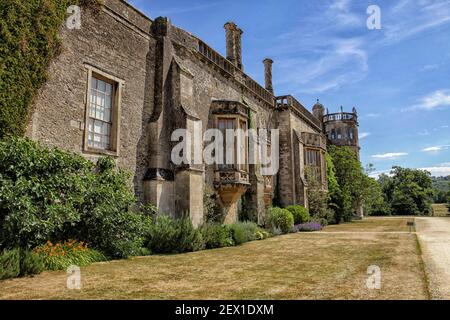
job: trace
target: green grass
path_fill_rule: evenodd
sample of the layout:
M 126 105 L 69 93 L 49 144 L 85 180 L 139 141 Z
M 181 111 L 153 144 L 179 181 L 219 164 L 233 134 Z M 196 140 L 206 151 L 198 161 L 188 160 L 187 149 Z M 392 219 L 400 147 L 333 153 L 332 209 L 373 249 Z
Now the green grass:
M 352 222 L 339 225 L 331 225 L 324 228 L 323 232 L 387 232 L 405 232 L 409 231 L 409 227 L 407 225 L 407 221 L 413 221 L 415 217 L 408 217 L 403 216 L 399 217 L 369 217 L 362 220 L 356 220 Z
M 415 234 L 403 233 L 392 233 L 382 234 L 366 232 L 367 228 L 381 230 L 394 230 L 393 222 L 377 217 L 366 222 L 332 227 L 336 230 L 345 230 L 351 225 L 355 233 L 334 233 L 320 232 L 291 234 L 245 244 L 240 246 L 173 255 L 159 255 L 98 263 L 82 268 L 82 289 L 78 291 L 66 290 L 66 276 L 65 271 L 47 272 L 33 278 L 8 280 L 1 282 L 0 299 L 7 299 L 426 299 L 428 295 L 419 251 L 417 247 Z M 370 290 L 366 287 L 367 269 L 370 265 L 378 265 L 382 272 L 382 290 Z M 401 224 L 395 231 L 404 230 Z M 359 230 L 353 226 L 363 226 Z

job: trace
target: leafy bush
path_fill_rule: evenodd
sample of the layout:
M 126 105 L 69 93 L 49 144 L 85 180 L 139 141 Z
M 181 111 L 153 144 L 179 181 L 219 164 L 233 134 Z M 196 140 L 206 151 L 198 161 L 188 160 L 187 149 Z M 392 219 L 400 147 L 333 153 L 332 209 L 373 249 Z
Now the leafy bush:
M 135 202 L 134 194 L 128 184 L 128 173 L 115 170 L 115 161 L 110 158 L 100 158 L 96 165 L 78 155 L 56 149 L 46 149 L 27 139 L 11 138 L 0 143 L 0 248 L 32 248 L 42 244 L 47 240 L 58 241 L 73 238 L 81 240 L 111 257 L 125 257 L 133 254 L 144 245 L 151 219 L 148 215 L 133 212 L 129 210 Z
M 292 214 L 289 210 L 276 207 L 272 207 L 268 209 L 267 216 L 267 222 L 268 226 L 271 230 L 278 231 L 278 230 L 283 233 L 287 233 L 291 231 L 294 225 L 294 219 Z
M 25 276 L 38 274 L 45 270 L 45 265 L 42 257 L 32 251 L 22 250 L 21 249 L 20 271 L 20 276 Z
M 14 249 L 12 250 L 4 250 L 0 256 L 0 280 L 18 277 L 20 274 L 20 249 Z
M 37 274 L 41 273 L 44 269 L 43 259 L 33 252 L 17 248 L 17 249 L 8 250 L 4 250 L 0 255 L 0 280 Z
M 208 187 L 206 187 L 204 191 L 203 198 L 203 205 L 205 220 L 208 223 L 222 223 L 224 218 L 222 210 L 219 204 L 218 205 L 219 200 L 219 196 L 217 192 Z
M 290 211 L 292 213 L 294 220 L 294 224 L 299 224 L 309 222 L 311 217 L 310 216 L 308 209 L 302 206 L 298 205 L 291 205 L 285 208 Z
M 309 232 L 312 231 L 319 231 L 323 228 L 321 224 L 317 222 L 309 222 L 311 223 L 298 224 L 294 226 L 294 232 L 298 232 L 305 231 Z
M 336 217 L 336 211 L 328 207 L 328 203 L 329 197 L 326 191 L 322 189 L 321 185 L 315 180 L 311 180 L 309 183 L 307 193 L 308 198 L 309 210 L 311 216 L 311 220 L 319 222 L 323 225 L 327 225 L 328 223 L 339 222 L 339 213 Z
M 85 266 L 95 262 L 107 260 L 103 254 L 96 250 L 88 248 L 85 243 L 72 240 L 60 242 L 54 244 L 49 241 L 45 244 L 37 247 L 32 251 L 42 258 L 46 270 L 62 270 L 67 268 L 72 265 L 81 266 Z
M 194 228 L 189 218 L 178 219 L 174 219 L 166 215 L 158 215 L 150 228 L 148 243 L 148 248 L 155 253 L 178 253 L 201 250 L 204 246 L 201 231 Z
M 235 244 L 238 245 L 251 241 L 264 239 L 269 237 L 269 233 L 257 226 L 257 224 L 249 221 L 243 222 L 237 222 L 229 226 L 231 227 L 233 239 Z
M 234 245 L 234 242 L 231 228 L 227 225 L 213 224 L 205 224 L 201 229 L 203 240 L 205 244 L 205 248 L 208 249 L 226 247 Z

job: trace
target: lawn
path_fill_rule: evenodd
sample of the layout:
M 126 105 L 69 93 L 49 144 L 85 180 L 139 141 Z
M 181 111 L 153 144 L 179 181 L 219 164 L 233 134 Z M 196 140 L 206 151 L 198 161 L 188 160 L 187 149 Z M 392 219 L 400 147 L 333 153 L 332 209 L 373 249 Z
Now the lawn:
M 331 225 L 325 228 L 323 232 L 408 232 L 409 228 L 406 221 L 414 221 L 414 216 L 406 217 L 408 216 L 402 217 L 394 216 L 392 217 L 385 217 L 375 218 L 377 217 L 366 218 L 362 220 L 356 220 L 349 223 L 342 224 L 338 225 Z
M 442 217 L 444 217 L 449 215 L 449 210 L 448 212 L 447 204 L 432 204 L 433 210 L 433 216 Z
M 82 268 L 82 290 L 66 290 L 66 272 L 46 272 L 33 278 L 28 278 L 0 281 L 0 299 L 427 299 L 428 293 L 422 262 L 415 234 L 404 233 L 407 219 L 371 218 L 363 221 L 326 228 L 325 232 L 291 234 L 245 244 L 241 246 L 174 255 L 149 256 L 95 264 Z M 382 274 L 382 286 L 380 290 L 366 288 L 367 268 L 371 265 L 380 266 Z M 355 231 L 338 233 L 329 231 Z

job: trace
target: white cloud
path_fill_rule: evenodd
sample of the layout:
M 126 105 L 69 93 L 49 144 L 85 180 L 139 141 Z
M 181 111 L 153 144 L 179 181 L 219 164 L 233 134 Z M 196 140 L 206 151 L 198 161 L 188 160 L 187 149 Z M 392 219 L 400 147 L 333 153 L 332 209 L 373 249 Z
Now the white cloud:
M 359 139 L 363 139 L 371 135 L 371 133 L 369 132 L 363 132 L 359 134 Z
M 282 71 L 283 77 L 276 82 L 280 84 L 292 85 L 294 91 L 300 88 L 301 92 L 314 93 L 319 93 L 334 89 L 338 89 L 343 85 L 359 81 L 365 77 L 369 69 L 367 52 L 363 48 L 363 41 L 359 38 L 342 39 L 336 38 L 324 38 L 324 41 L 319 41 L 311 47 L 307 48 L 307 52 L 317 51 L 317 55 L 312 56 L 308 59 L 303 55 L 282 59 L 278 62 L 278 66 Z M 297 48 L 301 51 L 306 50 L 306 48 Z
M 419 168 L 419 169 L 428 171 L 430 172 L 432 176 L 446 176 L 450 175 L 450 166 L 437 166 L 433 167 L 427 167 Z
M 284 90 L 289 91 L 293 94 L 306 93 L 311 94 L 324 92 L 338 89 L 345 85 L 355 83 L 365 78 L 369 69 L 366 39 L 362 37 L 350 37 L 342 35 L 349 30 L 364 30 L 367 16 L 364 11 L 360 12 L 353 7 L 354 2 L 350 0 L 335 0 L 329 1 L 317 2 L 318 11 L 313 15 L 302 18 L 302 23 L 297 27 L 278 36 L 269 54 L 277 57 L 277 65 L 280 71 L 276 76 L 275 83 L 286 87 Z
M 417 133 L 418 135 L 423 136 L 430 135 L 430 134 L 429 130 L 425 129 L 423 130 L 422 130 Z
M 441 146 L 434 146 L 425 148 L 420 151 L 425 152 L 438 152 L 449 148 L 447 147 L 450 147 L 450 145 L 443 145 Z
M 404 156 L 408 155 L 408 153 L 402 152 L 397 152 L 395 153 L 387 153 L 372 155 L 372 158 L 379 159 L 384 159 L 382 160 L 391 159 L 395 159 Z
M 426 167 L 416 168 L 420 170 L 425 170 L 430 172 L 432 176 L 446 176 L 450 175 L 450 163 L 443 163 L 443 164 L 436 166 Z M 392 175 L 390 173 L 391 169 L 387 170 L 383 170 L 372 172 L 372 173 L 368 175 L 373 178 L 378 179 L 381 174 L 387 174 L 388 176 Z
M 354 26 L 358 26 L 362 25 L 364 20 L 364 16 L 352 12 L 350 4 L 351 4 L 351 0 L 336 0 L 330 4 L 326 12 L 326 15 L 335 22 L 338 26 L 343 27 Z
M 413 1 L 405 0 L 392 7 L 391 8 L 389 13 L 384 15 L 383 28 L 385 31 L 385 37 L 383 41 L 384 44 L 389 44 L 401 41 L 407 38 L 412 37 L 433 28 L 439 27 L 450 22 L 450 1 L 446 0 L 422 1 Z
M 417 104 L 416 104 L 411 107 L 403 108 L 402 111 L 408 111 L 420 109 L 421 110 L 433 110 L 441 107 L 450 106 L 450 89 L 444 89 L 442 90 L 437 90 L 419 99 Z
M 359 36 L 347 36 L 350 35 L 361 35 L 361 31 L 366 29 L 366 21 L 367 17 L 359 1 L 343 0 L 318 1 L 317 7 L 319 12 L 307 17 L 302 18 L 301 25 L 277 36 L 268 54 L 276 57 L 280 76 L 275 75 L 275 83 L 293 94 L 305 93 L 310 94 L 320 93 L 337 89 L 360 81 L 366 78 L 369 72 L 369 54 L 376 52 L 382 46 L 395 44 L 409 37 L 441 26 L 450 22 L 450 0 L 419 1 L 413 0 L 400 0 L 382 8 L 382 30 Z M 424 100 L 416 104 L 432 109 L 435 102 L 431 100 Z M 438 66 L 430 64 L 423 66 L 424 70 L 434 70 Z
M 387 170 L 385 170 L 375 171 L 369 174 L 369 176 L 373 178 L 378 179 L 381 174 L 386 174 L 390 176 L 390 173 L 391 169 Z
M 435 70 L 439 68 L 439 65 L 437 64 L 429 64 L 424 66 L 419 70 L 422 71 L 430 71 Z

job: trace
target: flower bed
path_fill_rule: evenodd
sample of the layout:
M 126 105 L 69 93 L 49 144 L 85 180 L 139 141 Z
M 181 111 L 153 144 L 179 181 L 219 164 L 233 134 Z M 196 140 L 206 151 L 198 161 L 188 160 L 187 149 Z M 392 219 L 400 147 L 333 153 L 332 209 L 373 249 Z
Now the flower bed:
M 319 223 L 315 222 L 309 222 L 311 223 L 298 224 L 293 227 L 294 232 L 307 232 L 318 231 L 322 230 L 323 226 Z

